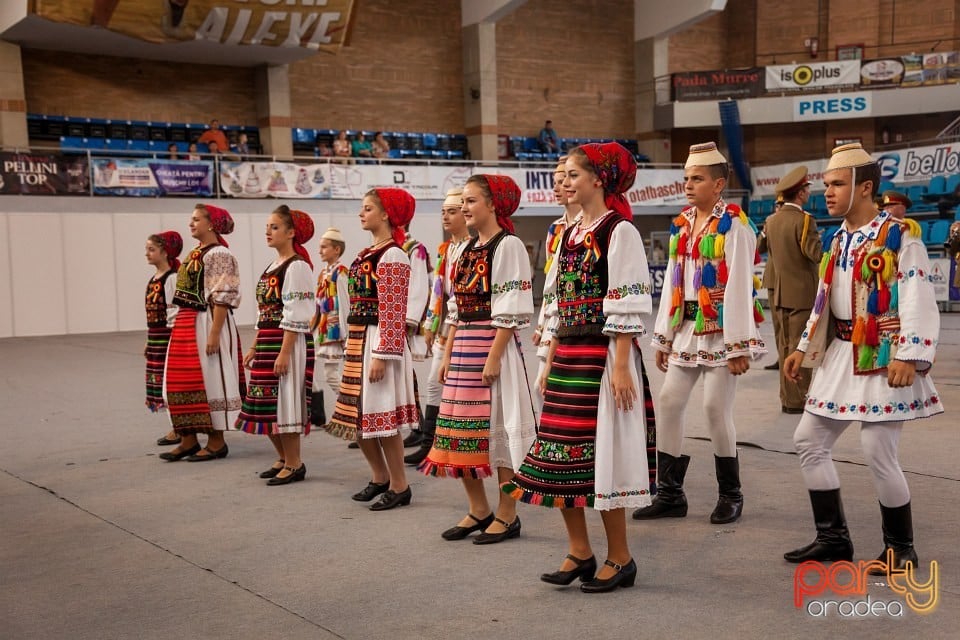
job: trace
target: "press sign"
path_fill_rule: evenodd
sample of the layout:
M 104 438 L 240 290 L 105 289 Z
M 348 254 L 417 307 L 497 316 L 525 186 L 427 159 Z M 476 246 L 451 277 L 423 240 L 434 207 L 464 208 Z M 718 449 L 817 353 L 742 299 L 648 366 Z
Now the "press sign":
M 808 96 L 794 96 L 793 121 L 827 120 L 850 118 L 869 117 L 871 113 L 871 94 L 867 92 L 858 92 L 830 95 Z

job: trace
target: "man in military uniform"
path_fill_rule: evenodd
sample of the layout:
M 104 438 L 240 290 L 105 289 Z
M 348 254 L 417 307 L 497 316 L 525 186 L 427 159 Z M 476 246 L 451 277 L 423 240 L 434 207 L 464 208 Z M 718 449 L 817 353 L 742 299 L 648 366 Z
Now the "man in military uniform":
M 905 194 L 893 190 L 889 190 L 882 193 L 882 204 L 881 209 L 885 210 L 891 214 L 896 219 L 901 220 L 905 219 L 906 211 L 912 207 L 912 201 Z
M 804 369 L 799 382 L 794 382 L 783 374 L 783 360 L 796 349 L 815 300 L 818 280 L 818 267 L 822 253 L 822 244 L 817 226 L 811 214 L 804 211 L 803 207 L 810 195 L 807 166 L 799 166 L 784 176 L 777 185 L 776 191 L 783 196 L 784 204 L 766 220 L 758 245 L 759 252 L 769 254 L 762 282 L 769 292 L 769 304 L 773 320 L 780 370 L 780 395 L 782 412 L 790 414 L 802 414 L 804 401 L 810 382 L 810 369 Z

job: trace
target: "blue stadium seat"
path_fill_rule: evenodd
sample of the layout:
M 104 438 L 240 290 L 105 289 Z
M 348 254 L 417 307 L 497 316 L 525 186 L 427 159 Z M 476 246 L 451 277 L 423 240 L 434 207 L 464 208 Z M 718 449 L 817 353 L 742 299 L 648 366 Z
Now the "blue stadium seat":
M 424 149 L 436 149 L 438 141 L 437 139 L 437 135 L 432 133 L 425 133 L 422 135 L 423 145 Z
M 522 151 L 515 154 L 517 161 L 529 161 L 531 158 L 531 154 L 528 152 Z
M 152 141 L 144 140 L 128 140 L 128 150 L 133 151 L 139 151 L 146 152 L 151 150 L 150 143 Z
M 391 148 L 388 152 L 388 157 L 393 158 L 401 158 L 402 156 L 402 150 L 394 148 Z
M 526 152 L 532 152 L 539 151 L 540 149 L 539 141 L 534 137 L 524 137 L 523 150 Z
M 411 149 L 401 149 L 401 158 L 406 159 L 412 158 L 416 156 L 416 151 Z
M 126 151 L 128 147 L 128 141 L 124 139 L 109 138 L 104 140 L 104 144 L 103 148 L 108 150 L 121 151 Z
M 946 193 L 946 176 L 934 176 L 930 181 L 927 187 L 927 194 L 932 195 L 942 195 Z
M 447 151 L 447 155 L 448 159 L 463 159 L 464 156 L 464 152 L 458 149 L 452 149 Z
M 939 248 L 943 246 L 947 239 L 950 227 L 952 223 L 950 220 L 936 220 L 931 222 L 925 234 L 924 240 L 926 245 Z
M 946 185 L 946 193 L 953 193 L 957 188 L 960 184 L 960 173 L 951 176 L 947 178 Z
M 751 217 L 760 215 L 760 200 L 751 200 L 748 209 L 748 213 Z
M 828 215 L 826 205 L 824 194 L 813 194 L 808 202 L 808 208 L 815 216 Z
M 886 191 L 895 189 L 895 185 L 889 181 L 881 181 L 878 189 L 878 193 L 881 194 Z
M 61 149 L 86 149 L 91 148 L 89 139 L 84 137 L 70 136 L 60 136 L 60 145 Z
M 432 159 L 445 159 L 447 156 L 447 152 L 439 149 L 434 149 L 430 151 Z
M 437 134 L 437 147 L 442 150 L 447 151 L 451 149 L 451 144 L 452 142 L 450 134 Z
M 906 193 L 907 197 L 914 203 L 922 203 L 924 194 L 926 193 L 927 187 L 924 185 L 913 185 L 907 188 Z

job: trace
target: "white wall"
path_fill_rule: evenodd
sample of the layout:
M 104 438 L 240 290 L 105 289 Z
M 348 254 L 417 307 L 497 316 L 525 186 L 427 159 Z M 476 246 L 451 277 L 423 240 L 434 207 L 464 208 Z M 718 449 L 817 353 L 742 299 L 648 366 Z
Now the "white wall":
M 49 335 L 134 330 L 145 328 L 144 299 L 146 284 L 154 271 L 144 259 L 144 243 L 150 234 L 173 228 L 184 236 L 184 255 L 193 245 L 187 226 L 195 201 L 187 199 L 89 198 L 75 197 L 1 196 L 0 205 L 0 337 Z M 265 244 L 263 231 L 267 216 L 281 202 L 273 200 L 243 201 L 224 200 L 217 203 L 230 211 L 236 223 L 235 231 L 226 238 L 240 265 L 243 300 L 235 315 L 240 325 L 254 324 L 256 315 L 254 287 L 262 271 L 273 259 L 273 252 Z M 307 247 L 317 265 L 320 234 L 329 226 L 339 226 L 347 240 L 347 263 L 369 242 L 369 235 L 360 228 L 357 216 L 359 201 L 293 201 L 285 203 L 310 213 L 317 231 Z M 432 255 L 442 238 L 439 201 L 420 201 L 411 229 L 415 237 L 425 243 Z

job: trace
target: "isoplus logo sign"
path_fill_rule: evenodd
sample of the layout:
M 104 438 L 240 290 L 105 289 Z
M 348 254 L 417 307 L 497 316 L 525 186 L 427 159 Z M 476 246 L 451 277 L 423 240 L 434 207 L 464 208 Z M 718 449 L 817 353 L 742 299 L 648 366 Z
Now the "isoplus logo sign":
M 839 561 L 826 565 L 817 561 L 809 561 L 799 564 L 794 573 L 793 602 L 796 609 L 805 609 L 808 614 L 815 617 L 837 616 L 848 618 L 903 617 L 907 609 L 919 614 L 928 614 L 935 610 L 939 602 L 940 578 L 938 561 L 931 561 L 928 579 L 924 582 L 919 582 L 914 565 L 908 562 L 904 570 L 893 569 L 893 551 L 888 549 L 885 562 L 877 560 L 857 562 Z M 874 599 L 866 592 L 872 576 L 868 573 L 874 567 L 884 571 L 887 583 L 892 592 L 901 597 L 887 600 Z

